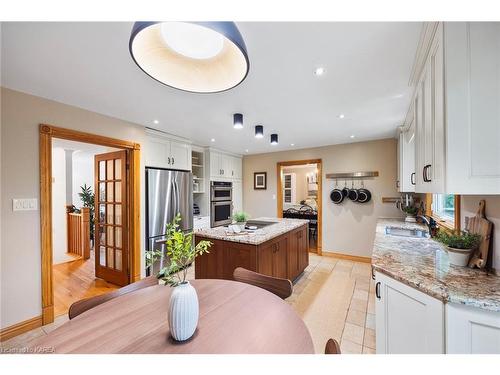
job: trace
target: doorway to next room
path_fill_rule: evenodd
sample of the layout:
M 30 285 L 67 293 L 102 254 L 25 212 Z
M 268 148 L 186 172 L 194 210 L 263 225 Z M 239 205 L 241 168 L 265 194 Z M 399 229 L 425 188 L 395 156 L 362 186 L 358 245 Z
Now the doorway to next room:
M 99 183 L 100 178 L 95 170 L 99 157 L 115 153 L 118 149 L 86 143 L 60 139 L 54 139 L 52 145 L 52 218 L 53 260 L 52 264 L 54 301 L 54 317 L 66 314 L 71 304 L 79 300 L 109 292 L 120 287 L 108 279 L 97 277 L 96 272 L 96 248 L 100 250 L 101 238 L 106 239 L 107 229 L 101 230 L 97 227 L 99 233 L 95 236 L 95 223 L 101 221 L 99 217 L 105 214 L 100 205 L 96 205 L 96 191 L 102 196 L 106 193 L 104 184 Z M 116 204 L 114 211 L 109 211 L 104 220 L 119 223 L 121 219 L 121 210 L 116 209 Z M 112 161 L 113 165 L 108 171 L 111 180 L 116 180 L 116 174 L 113 168 L 116 161 Z M 120 192 L 118 188 L 109 193 L 111 201 L 115 201 Z M 119 236 L 113 236 L 108 239 L 113 246 L 117 242 L 121 242 Z M 97 255 L 101 258 L 106 256 L 105 252 L 97 251 Z M 96 190 L 96 181 L 99 186 L 104 191 Z M 96 207 L 99 212 L 96 219 Z M 96 247 L 95 238 L 99 242 Z
M 316 159 L 312 160 L 288 161 L 278 163 L 278 217 L 289 218 L 297 218 L 304 219 L 309 221 L 309 251 L 315 253 L 321 254 L 321 221 L 322 203 L 321 198 L 322 194 L 321 173 L 322 166 L 321 159 Z

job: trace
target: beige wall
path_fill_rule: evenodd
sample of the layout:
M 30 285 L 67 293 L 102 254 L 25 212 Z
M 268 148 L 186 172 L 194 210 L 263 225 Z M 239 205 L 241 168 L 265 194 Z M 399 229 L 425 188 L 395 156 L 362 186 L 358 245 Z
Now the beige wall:
M 281 161 L 300 160 L 321 158 L 323 162 L 323 252 L 337 252 L 351 255 L 364 256 L 371 256 L 377 217 L 400 217 L 401 213 L 391 204 L 383 204 L 380 198 L 399 196 L 396 190 L 395 184 L 397 173 L 396 148 L 397 144 L 395 139 L 381 140 L 290 151 L 245 156 L 243 160 L 244 185 L 243 189 L 244 209 L 255 218 L 262 216 L 276 217 L 277 213 L 276 191 L 277 187 L 276 163 Z M 355 172 L 358 171 L 379 171 L 379 176 L 365 181 L 365 185 L 372 193 L 372 200 L 366 204 L 357 204 L 347 200 L 342 205 L 336 205 L 331 202 L 329 195 L 334 186 L 334 180 L 325 180 L 325 174 L 336 172 Z M 253 173 L 267 171 L 267 190 L 253 190 Z
M 461 196 L 461 203 L 462 228 L 464 228 L 466 216 L 474 216 L 476 213 L 480 199 L 484 199 L 486 203 L 485 206 L 485 212 L 487 219 L 493 223 L 492 247 L 489 249 L 492 253 L 489 257 L 491 260 L 491 265 L 498 271 L 500 271 L 500 196 L 488 195 L 490 196 Z
M 5 327 L 41 315 L 41 280 L 39 211 L 12 212 L 12 198 L 39 198 L 39 140 L 38 131 L 40 123 L 46 123 L 61 127 L 142 143 L 145 137 L 144 128 L 138 125 L 41 98 L 2 88 L 1 97 L 1 177 L 2 181 L 1 202 L 1 254 L 0 258 L 1 274 L 0 278 L 1 282 L 1 316 L 0 327 Z

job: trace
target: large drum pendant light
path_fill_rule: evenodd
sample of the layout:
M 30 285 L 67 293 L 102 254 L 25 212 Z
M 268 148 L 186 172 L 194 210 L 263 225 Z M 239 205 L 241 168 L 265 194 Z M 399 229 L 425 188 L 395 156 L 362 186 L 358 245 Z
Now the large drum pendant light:
M 246 78 L 249 70 L 249 62 L 245 44 L 239 31 L 233 22 L 136 22 L 133 27 L 129 43 L 130 54 L 137 65 L 147 74 L 156 80 L 168 86 L 186 91 L 200 93 L 210 93 L 228 90 L 236 86 Z

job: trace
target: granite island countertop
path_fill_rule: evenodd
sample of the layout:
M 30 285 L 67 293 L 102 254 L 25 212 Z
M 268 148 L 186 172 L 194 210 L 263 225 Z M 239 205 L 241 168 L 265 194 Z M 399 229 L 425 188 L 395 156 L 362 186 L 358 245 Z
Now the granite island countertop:
M 275 222 L 275 223 L 257 230 L 255 232 L 242 234 L 231 234 L 229 229 L 223 226 L 214 228 L 200 229 L 195 231 L 195 236 L 199 236 L 214 239 L 241 243 L 255 245 L 259 245 L 270 240 L 288 232 L 298 228 L 308 223 L 308 220 L 298 219 L 279 218 L 262 217 L 251 220 L 260 221 Z
M 391 226 L 411 229 L 415 228 L 428 230 L 426 226 L 418 223 L 407 223 L 402 219 L 378 219 L 372 257 L 372 265 L 375 270 L 425 293 L 446 303 L 450 302 L 500 312 L 500 277 L 481 270 L 451 265 L 446 251 L 443 245 L 431 239 L 423 238 L 416 238 L 387 235 L 385 231 L 385 226 Z

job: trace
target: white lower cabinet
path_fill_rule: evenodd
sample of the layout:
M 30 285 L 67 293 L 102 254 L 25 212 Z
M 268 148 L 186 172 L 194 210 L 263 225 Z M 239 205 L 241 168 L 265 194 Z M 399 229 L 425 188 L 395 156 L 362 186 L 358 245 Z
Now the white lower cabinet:
M 500 354 L 500 313 L 451 303 L 446 305 L 447 352 L 453 354 Z
M 376 276 L 376 354 L 443 354 L 445 350 L 444 304 L 440 301 L 378 272 Z

